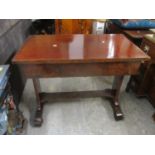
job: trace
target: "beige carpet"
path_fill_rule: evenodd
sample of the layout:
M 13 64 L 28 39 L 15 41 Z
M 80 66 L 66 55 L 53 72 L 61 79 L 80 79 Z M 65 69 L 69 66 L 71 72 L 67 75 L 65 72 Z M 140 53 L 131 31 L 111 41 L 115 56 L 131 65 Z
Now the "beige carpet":
M 59 102 L 47 103 L 44 107 L 44 112 L 43 117 L 44 121 L 42 127 L 37 128 L 30 125 L 30 111 L 34 111 L 36 101 L 35 100 L 34 90 L 33 88 L 32 81 L 28 79 L 24 92 L 20 108 L 23 112 L 25 117 L 28 119 L 28 125 L 26 130 L 26 134 L 36 135 L 45 134 L 108 134 L 155 134 L 155 124 L 151 117 L 155 110 L 146 99 L 140 99 L 136 98 L 132 92 L 126 94 L 125 90 L 126 84 L 128 80 L 128 77 L 126 77 L 123 83 L 120 99 L 121 106 L 125 117 L 124 121 L 115 121 L 113 117 L 113 112 L 108 100 L 101 98 L 88 98 L 84 99 L 82 98 L 60 101 Z M 46 91 L 58 92 L 63 91 L 68 91 L 91 90 L 101 90 L 108 87 L 111 87 L 113 77 L 87 77 L 85 78 L 61 78 L 45 79 L 41 79 L 42 89 Z

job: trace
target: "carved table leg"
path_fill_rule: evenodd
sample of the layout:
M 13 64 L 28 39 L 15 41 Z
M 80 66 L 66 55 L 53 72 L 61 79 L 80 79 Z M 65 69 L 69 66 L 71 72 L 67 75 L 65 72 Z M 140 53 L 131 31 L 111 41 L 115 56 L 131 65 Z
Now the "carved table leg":
M 123 114 L 121 108 L 119 104 L 119 96 L 121 87 L 123 80 L 123 76 L 116 76 L 114 79 L 112 88 L 113 96 L 112 101 L 113 99 L 112 103 L 112 107 L 114 112 L 114 116 L 116 120 L 120 120 L 123 119 Z
M 40 83 L 38 78 L 33 78 L 33 80 L 32 78 L 33 82 L 36 98 L 37 104 L 37 108 L 35 114 L 34 123 L 33 121 L 34 125 L 35 126 L 41 126 L 43 121 L 42 116 L 43 106 L 43 102 L 42 104 L 41 99 L 39 93 L 41 92 Z

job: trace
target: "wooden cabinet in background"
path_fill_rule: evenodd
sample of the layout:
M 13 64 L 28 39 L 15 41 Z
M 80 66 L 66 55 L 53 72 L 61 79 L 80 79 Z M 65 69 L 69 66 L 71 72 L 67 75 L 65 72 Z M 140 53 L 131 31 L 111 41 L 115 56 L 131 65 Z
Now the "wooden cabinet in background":
M 146 35 L 144 38 L 140 47 L 143 51 L 151 57 L 151 61 L 142 64 L 138 75 L 132 76 L 131 77 L 127 86 L 127 90 L 128 92 L 131 88 L 135 92 L 137 96 L 141 97 L 144 96 L 148 97 L 148 98 L 151 102 L 154 107 L 155 107 L 155 39 L 154 34 L 150 35 Z
M 56 34 L 88 34 L 92 33 L 92 30 L 93 20 L 89 19 L 56 19 L 55 22 L 55 28 Z

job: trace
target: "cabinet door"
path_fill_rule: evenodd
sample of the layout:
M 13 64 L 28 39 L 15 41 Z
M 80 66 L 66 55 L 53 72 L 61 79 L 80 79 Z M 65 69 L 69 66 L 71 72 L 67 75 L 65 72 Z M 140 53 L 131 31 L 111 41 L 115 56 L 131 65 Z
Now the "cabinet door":
M 147 54 L 151 57 L 151 61 L 154 61 L 155 59 L 155 44 L 145 39 L 144 39 L 141 46 L 141 49 Z
M 56 34 L 72 34 L 73 33 L 72 30 L 72 20 L 68 19 L 57 19 L 55 20 Z
M 92 32 L 92 30 L 93 20 L 89 19 L 78 19 L 78 23 L 79 27 L 78 25 L 79 29 L 79 32 L 83 34 L 91 34 Z
M 88 19 L 57 19 L 55 20 L 56 34 L 90 34 L 92 31 L 92 20 Z

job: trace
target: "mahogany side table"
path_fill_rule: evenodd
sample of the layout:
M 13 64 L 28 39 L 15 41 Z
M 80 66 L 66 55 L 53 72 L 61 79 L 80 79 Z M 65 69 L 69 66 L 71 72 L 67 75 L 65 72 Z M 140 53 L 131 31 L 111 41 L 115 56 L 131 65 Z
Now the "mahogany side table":
M 24 75 L 28 78 L 32 78 L 34 86 L 37 103 L 37 107 L 34 120 L 34 126 L 41 126 L 43 121 L 42 116 L 44 102 L 49 101 L 53 98 L 62 97 L 88 97 L 105 96 L 111 99 L 111 104 L 114 112 L 114 116 L 117 121 L 123 118 L 123 114 L 119 102 L 119 98 L 120 90 L 123 80 L 124 75 L 133 75 L 138 73 L 140 65 L 142 61 L 149 60 L 149 56 L 146 55 L 142 50 L 137 47 L 122 34 L 106 34 L 102 35 L 38 35 L 29 37 L 17 54 L 15 56 L 12 63 L 18 64 L 22 71 Z M 53 93 L 49 93 L 41 92 L 39 78 L 64 77 L 75 77 L 98 76 L 105 76 L 103 75 L 115 76 L 114 81 L 111 89 L 107 89 L 100 91 L 89 91 L 73 92 Z

